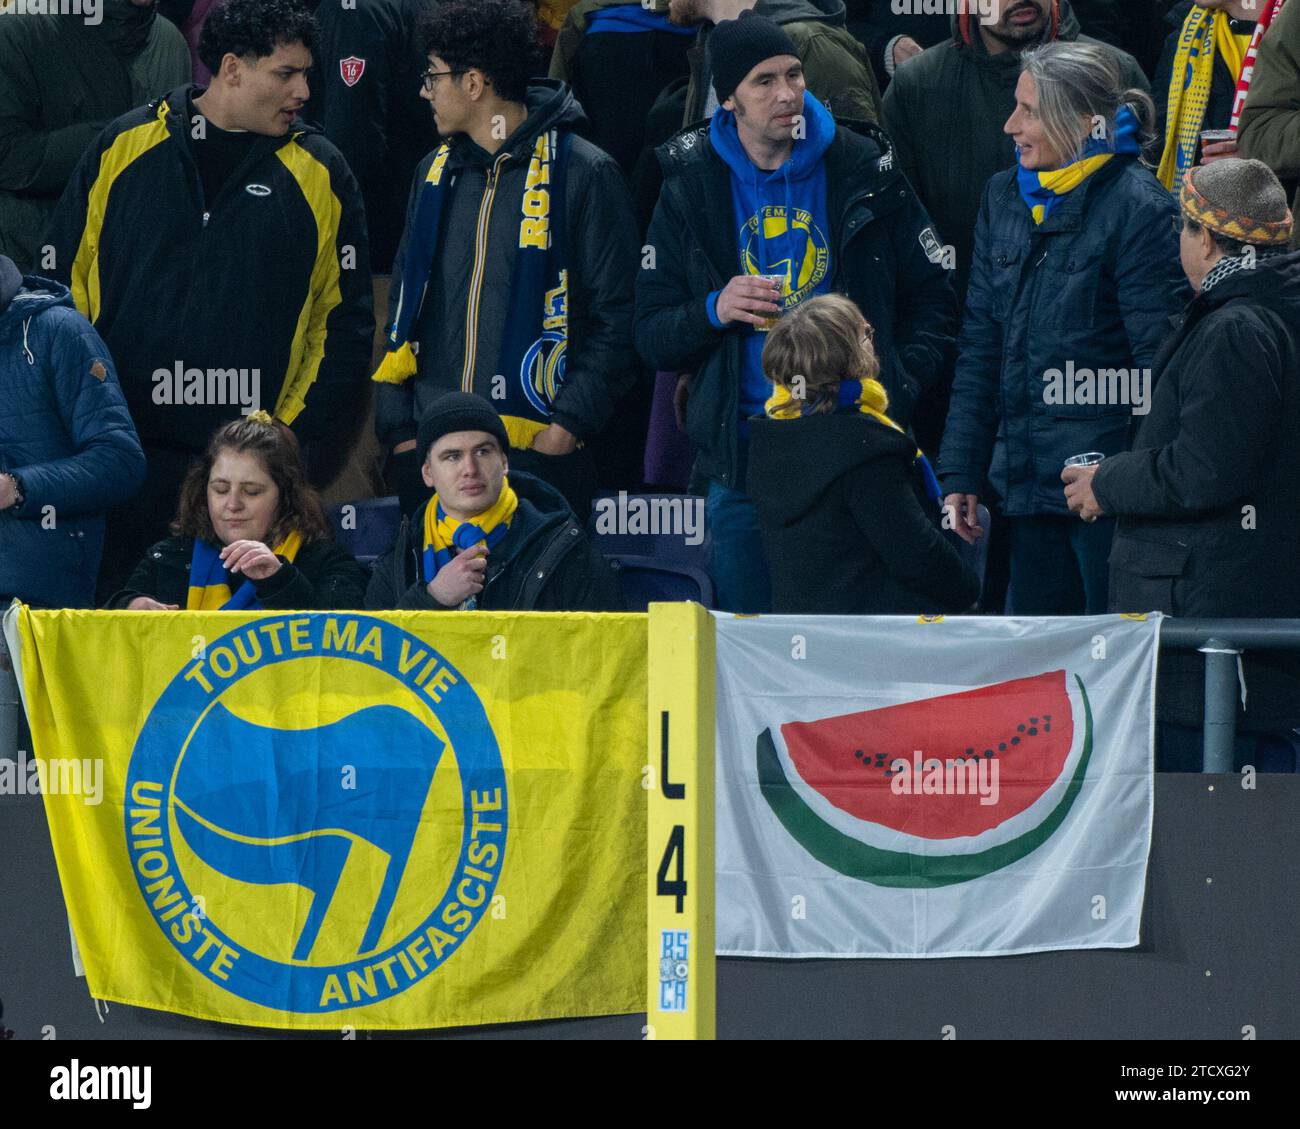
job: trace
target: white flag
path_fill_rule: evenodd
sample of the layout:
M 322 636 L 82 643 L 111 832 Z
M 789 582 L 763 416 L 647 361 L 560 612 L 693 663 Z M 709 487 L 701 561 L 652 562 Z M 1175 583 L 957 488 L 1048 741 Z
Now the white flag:
M 717 949 L 720 955 L 823 957 L 967 956 L 1135 946 L 1139 933 L 1151 832 L 1155 675 L 1161 617 L 1108 616 L 1052 619 L 907 617 L 737 617 L 717 615 Z

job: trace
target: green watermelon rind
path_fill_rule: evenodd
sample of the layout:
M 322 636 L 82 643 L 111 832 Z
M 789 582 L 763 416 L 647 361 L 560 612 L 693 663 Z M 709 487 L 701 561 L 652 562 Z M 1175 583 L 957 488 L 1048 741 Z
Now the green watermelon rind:
M 876 848 L 846 835 L 820 818 L 793 788 L 781 764 L 770 729 L 765 729 L 757 741 L 757 769 L 761 793 L 774 814 L 795 840 L 817 860 L 843 875 L 877 885 L 899 888 L 937 888 L 970 881 L 1013 864 L 1036 850 L 1061 826 L 1082 788 L 1092 752 L 1092 714 L 1083 681 L 1075 675 L 1084 706 L 1085 731 L 1080 758 L 1062 799 L 1040 824 L 1018 837 L 984 851 L 971 854 L 927 855 Z

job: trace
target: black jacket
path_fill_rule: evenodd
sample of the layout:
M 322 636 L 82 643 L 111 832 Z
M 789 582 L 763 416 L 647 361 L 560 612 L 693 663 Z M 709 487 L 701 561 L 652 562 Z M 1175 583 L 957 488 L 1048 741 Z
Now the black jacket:
M 979 596 L 979 581 L 928 517 L 918 497 L 913 459 L 915 446 L 907 437 L 864 415 L 841 413 L 783 421 L 755 420 L 751 426 L 748 492 L 757 508 L 772 583 L 774 612 L 781 614 L 921 614 L 967 611 Z
M 627 0 L 585 0 L 569 10 L 552 55 L 549 76 L 568 83 L 590 122 L 589 139 L 614 158 L 627 177 L 631 176 L 644 144 L 648 115 L 660 91 L 673 82 L 689 76 L 687 53 L 694 39 L 666 30 L 588 34 L 588 21 L 595 11 L 627 4 Z M 666 137 L 680 127 L 680 112 L 677 121 Z
M 242 404 L 231 403 L 239 372 L 260 378 L 260 406 L 290 425 L 302 441 L 327 446 L 349 433 L 364 396 L 374 332 L 364 210 L 355 180 L 338 151 L 313 127 L 297 124 L 283 137 L 261 137 L 214 201 L 204 200 L 192 146 L 187 100 L 201 88 L 183 87 L 112 122 L 86 152 L 58 205 L 47 238 L 56 251 L 56 277 L 70 287 L 78 309 L 93 323 L 111 350 L 142 444 L 201 453 L 216 427 L 240 416 Z M 178 369 L 203 373 L 197 384 L 203 402 L 174 403 L 175 381 L 160 379 Z
M 1020 56 L 1014 52 L 990 55 L 977 31 L 969 44 L 961 39 L 957 15 L 952 16 L 953 37 L 910 60 L 897 71 L 884 97 L 885 122 L 897 147 L 900 166 L 936 224 L 943 242 L 955 249 L 956 265 L 954 281 L 959 298 L 964 297 L 973 257 L 973 238 L 983 190 L 992 175 L 1015 165 L 1014 142 L 1002 129 L 1015 107 L 1014 91 L 1020 75 Z M 1068 0 L 1062 0 L 1058 41 L 1097 42 L 1082 34 Z M 1125 84 L 1147 90 L 1148 81 L 1133 57 L 1117 51 Z
M 1292 252 L 1229 276 L 1190 303 L 1180 325 L 1158 355 L 1152 408 L 1138 431 L 1132 452 L 1106 459 L 1094 476 L 1093 491 L 1105 512 L 1119 516 L 1111 557 L 1110 603 L 1113 610 L 1127 612 L 1159 611 L 1185 617 L 1300 617 L 1300 525 L 1296 518 L 1295 468 L 1300 464 L 1300 252 Z M 1292 652 L 1248 652 L 1244 660 L 1248 699 L 1242 728 L 1256 732 L 1300 726 L 1300 661 Z M 1201 724 L 1204 666 L 1201 656 L 1171 652 L 1161 657 L 1158 708 L 1161 719 L 1187 725 Z
M 886 90 L 892 70 L 886 65 L 886 50 L 897 38 L 904 36 L 912 38 L 924 49 L 942 42 L 950 36 L 950 25 L 946 14 L 942 9 L 927 13 L 921 11 L 922 4 L 903 5 L 904 12 L 895 12 L 893 0 L 845 0 L 847 15 L 846 27 L 865 47 L 881 90 Z
M 375 428 L 386 450 L 416 435 L 417 424 L 428 404 L 446 391 L 460 390 L 467 346 L 466 316 L 476 263 L 484 263 L 480 300 L 477 306 L 475 366 L 468 390 L 492 399 L 503 328 L 510 308 L 510 280 L 518 244 L 518 221 L 527 172 L 537 136 L 554 127 L 574 132 L 584 121 L 581 109 L 563 83 L 539 79 L 528 87 L 528 118 L 493 158 L 463 134 L 454 139 L 446 167 L 456 179 L 443 219 L 439 253 L 416 328 L 419 345 L 417 374 L 399 385 L 379 385 Z M 633 384 L 636 360 L 632 344 L 633 281 L 639 249 L 627 186 L 615 161 L 581 137 L 571 139 L 566 196 L 569 274 L 567 372 L 553 404 L 552 420 L 585 441 L 600 431 L 613 413 L 615 401 Z M 422 184 L 435 156 L 431 152 L 420 162 L 412 185 L 406 223 L 411 225 Z M 398 277 L 410 232 L 406 232 L 395 266 L 389 317 L 390 329 L 400 293 Z M 493 187 L 485 237 L 480 236 L 480 212 L 491 183 Z
M 1152 96 L 1157 112 L 1157 135 L 1162 146 L 1166 136 L 1169 93 L 1173 66 L 1183 25 L 1194 4 L 1187 0 L 1172 7 L 1167 16 L 1167 24 L 1173 28 L 1168 35 L 1153 77 Z M 1222 57 L 1216 54 L 1207 106 L 1201 126 L 1201 130 L 1226 129 L 1231 118 L 1237 82 Z M 1235 34 L 1254 33 L 1254 21 L 1232 20 L 1232 27 Z M 1198 147 L 1196 159 L 1199 164 L 1200 157 Z
M 41 248 L 42 238 L 60 196 L 83 153 L 112 119 L 192 78 L 189 55 L 182 33 L 152 10 L 134 11 L 116 35 L 102 0 L 95 7 L 102 19 L 93 25 L 82 18 L 30 11 L 23 19 L 18 4 L 0 5 L 0 11 L 15 18 L 0 19 L 0 254 L 12 258 L 23 273 L 48 273 L 50 269 Z M 146 41 L 133 55 L 122 41 L 136 20 L 150 24 Z
M 285 561 L 279 571 L 265 580 L 253 581 L 259 603 L 267 610 L 359 610 L 364 604 L 366 578 L 363 568 L 344 550 L 329 540 L 318 540 L 304 547 L 292 563 Z M 131 574 L 123 589 L 113 594 L 106 603 L 107 608 L 124 609 L 137 597 L 148 596 L 160 602 L 185 608 L 189 586 L 189 575 L 195 539 L 173 537 L 153 545 Z
M 653 263 L 644 262 L 637 280 L 636 345 L 651 369 L 693 371 L 686 429 L 698 448 L 698 472 L 738 490 L 738 426 L 742 355 L 740 326 L 715 329 L 707 313 L 706 298 L 739 272 L 730 169 L 712 147 L 707 123 L 681 132 L 659 151 L 666 179 L 647 240 L 655 253 Z M 947 273 L 926 247 L 934 249 L 931 223 L 898 168 L 891 142 L 880 128 L 864 123 L 840 123 L 825 158 L 833 291 L 852 297 L 873 327 L 892 418 L 906 427 L 919 395 L 940 383 L 953 346 L 957 307 Z
M 477 598 L 478 609 L 489 611 L 622 611 L 625 607 L 616 575 L 591 542 L 558 491 L 531 475 L 517 471 L 508 477 L 520 501 L 507 535 L 489 555 L 485 586 Z M 371 610 L 450 610 L 431 597 L 421 576 L 425 503 L 409 518 L 404 518 L 392 549 L 377 562 L 366 593 L 366 607 Z
M 937 467 L 945 492 L 984 495 L 986 478 L 1010 515 L 1068 514 L 1060 474 L 1066 458 L 1094 450 L 1111 457 L 1129 447 L 1131 420 L 1144 409 L 1144 384 L 1173 317 L 1190 294 L 1179 264 L 1174 199 L 1134 156 L 1117 156 L 1058 202 L 1050 217 L 1036 227 L 1018 189 L 1015 169 L 1000 173 L 989 182 L 976 231 L 975 258 L 959 344 L 951 405 Z M 1086 376 L 1114 373 L 1105 377 L 1105 396 L 1075 394 L 1075 388 L 1089 387 Z
M 340 151 L 357 178 L 366 208 L 372 271 L 383 274 L 390 272 L 402 233 L 408 189 L 419 160 L 435 145 L 437 137 L 430 106 L 421 98 L 421 75 L 428 63 L 419 46 L 416 29 L 420 16 L 436 7 L 436 0 L 356 0 L 355 4 L 327 3 L 318 11 L 319 40 L 314 50 L 313 96 L 307 112 Z

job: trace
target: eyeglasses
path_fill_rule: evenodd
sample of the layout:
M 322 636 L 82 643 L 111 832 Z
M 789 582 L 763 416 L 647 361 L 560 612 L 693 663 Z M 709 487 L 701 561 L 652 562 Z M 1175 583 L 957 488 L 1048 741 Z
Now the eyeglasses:
M 875 340 L 875 331 L 874 327 L 868 324 L 863 331 L 862 340 L 864 344 L 873 345 Z
M 448 76 L 459 75 L 465 73 L 463 70 L 457 70 L 437 71 L 427 70 L 421 74 L 422 85 L 425 92 L 432 92 L 437 78 Z

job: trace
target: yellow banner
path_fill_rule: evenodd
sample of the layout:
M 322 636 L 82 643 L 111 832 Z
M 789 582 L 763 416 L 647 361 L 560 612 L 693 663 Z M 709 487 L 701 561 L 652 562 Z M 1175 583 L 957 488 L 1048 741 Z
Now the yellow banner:
M 48 612 L 20 611 L 21 672 L 37 759 L 67 781 L 73 761 L 102 768 L 100 799 L 72 788 L 46 792 L 45 803 L 65 898 L 93 997 L 226 1022 L 280 1028 L 410 1029 L 637 1012 L 645 1009 L 646 616 L 630 615 Z

